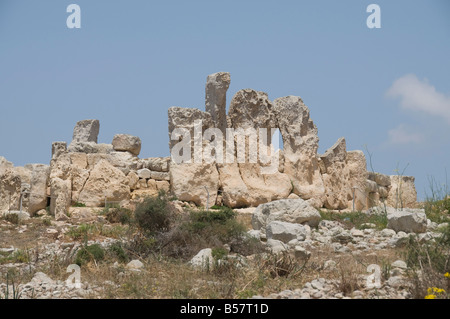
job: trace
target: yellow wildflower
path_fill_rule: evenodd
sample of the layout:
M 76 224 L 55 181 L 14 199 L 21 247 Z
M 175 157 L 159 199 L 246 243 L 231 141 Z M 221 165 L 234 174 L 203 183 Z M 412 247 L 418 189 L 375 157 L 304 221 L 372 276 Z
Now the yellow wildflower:
M 430 295 L 425 296 L 425 299 L 436 299 L 436 295 L 428 294 Z
M 450 278 L 450 273 L 448 272 L 444 275 L 446 278 Z

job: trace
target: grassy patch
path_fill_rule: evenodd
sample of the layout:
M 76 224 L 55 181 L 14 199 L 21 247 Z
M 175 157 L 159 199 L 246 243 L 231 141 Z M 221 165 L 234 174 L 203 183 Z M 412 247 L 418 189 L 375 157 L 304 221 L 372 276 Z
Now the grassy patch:
M 371 223 L 376 225 L 376 229 L 381 230 L 387 227 L 387 216 L 383 214 L 377 215 L 372 215 L 366 214 L 362 212 L 354 212 L 336 213 L 325 211 L 320 210 L 321 217 L 325 220 L 337 221 L 341 223 L 348 228 L 364 229 L 364 224 Z

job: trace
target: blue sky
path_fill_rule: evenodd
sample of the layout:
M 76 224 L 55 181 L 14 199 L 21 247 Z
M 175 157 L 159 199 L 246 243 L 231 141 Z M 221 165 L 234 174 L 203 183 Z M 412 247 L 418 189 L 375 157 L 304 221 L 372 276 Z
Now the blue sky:
M 17 166 L 29 163 L 49 163 L 52 141 L 71 141 L 74 124 L 79 120 L 94 118 L 100 120 L 99 142 L 110 143 L 115 133 L 138 135 L 143 143 L 140 157 L 168 156 L 167 109 L 172 106 L 204 108 L 204 85 L 208 74 L 223 71 L 231 72 L 231 84 L 228 94 L 228 102 L 239 89 L 250 88 L 267 92 L 271 100 L 288 95 L 301 96 L 319 130 L 321 153 L 333 145 L 338 138 L 344 136 L 349 150 L 362 149 L 366 144 L 371 153 L 374 169 L 385 174 L 395 174 L 394 169 L 408 166 L 404 174 L 415 176 L 419 196 L 423 198 L 428 187 L 428 176 L 433 176 L 441 183 L 445 183 L 445 173 L 450 167 L 450 2 L 445 0 L 413 1 L 350 0 L 346 1 L 252 1 L 215 1 L 211 0 L 163 1 L 48 0 L 44 1 L 0 0 L 0 153 Z M 81 29 L 68 29 L 66 8 L 71 2 L 81 6 Z M 374 2 L 381 7 L 381 29 L 368 29 L 366 7 Z

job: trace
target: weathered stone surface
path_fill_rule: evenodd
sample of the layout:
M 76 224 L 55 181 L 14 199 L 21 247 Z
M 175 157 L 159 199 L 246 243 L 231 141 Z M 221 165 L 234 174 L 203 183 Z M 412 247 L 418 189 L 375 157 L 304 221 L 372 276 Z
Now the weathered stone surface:
M 231 101 L 228 116 L 230 120 L 231 127 L 235 129 L 240 128 L 246 129 L 247 128 L 264 128 L 268 129 L 277 127 L 273 112 L 274 107 L 272 103 L 268 98 L 267 93 L 249 89 L 245 89 L 237 92 Z
M 264 230 L 267 224 L 273 221 L 281 221 L 291 223 L 306 224 L 312 227 L 316 227 L 319 224 L 321 217 L 319 212 L 305 201 L 301 199 L 286 199 L 284 200 L 280 200 L 258 206 L 255 210 L 252 217 L 252 227 L 256 230 Z
M 16 215 L 19 221 L 25 221 L 29 219 L 30 219 L 30 214 L 28 212 L 24 211 L 8 211 L 4 212 L 4 217 L 12 215 Z
M 31 215 L 42 209 L 45 209 L 47 205 L 47 188 L 50 172 L 50 166 L 41 164 L 33 167 L 31 175 L 30 190 L 29 205 L 28 210 Z
M 281 241 L 280 240 L 272 239 L 268 239 L 267 242 L 267 246 L 273 254 L 277 254 L 289 250 L 289 246 Z
M 273 239 L 282 241 L 283 243 L 287 243 L 292 240 L 295 239 L 302 241 L 306 238 L 306 231 L 304 226 L 299 224 L 290 223 L 278 221 L 272 221 L 267 225 L 266 230 L 266 235 L 267 239 Z
M 5 157 L 0 156 L 0 173 L 6 169 L 12 169 L 14 167 L 13 163 L 8 161 Z
M 320 172 L 317 153 L 319 140 L 317 128 L 311 119 L 309 110 L 300 97 L 288 96 L 274 100 L 274 113 L 283 139 L 284 147 L 284 171 L 290 178 L 294 187 L 294 193 L 304 199 L 317 198 L 322 198 L 324 194 L 325 190 Z
M 114 147 L 110 144 L 98 144 L 94 142 L 72 142 L 69 146 L 67 150 L 69 151 L 67 152 L 74 152 L 90 154 L 100 153 L 101 154 L 108 154 L 112 152 Z
M 213 266 L 213 262 L 214 260 L 212 254 L 212 249 L 208 248 L 201 250 L 198 254 L 191 259 L 190 263 L 193 267 L 205 270 L 209 269 Z
M 170 168 L 170 179 L 171 189 L 173 193 L 179 200 L 193 202 L 197 205 L 205 207 L 207 206 L 208 194 L 209 191 L 209 207 L 213 206 L 216 202 L 218 186 L 219 186 L 219 175 L 215 164 L 198 164 L 194 163 L 190 164 L 179 164 L 171 163 Z
M 74 129 L 72 143 L 85 142 L 92 142 L 97 143 L 98 136 L 100 127 L 100 124 L 98 120 L 84 120 L 77 122 L 77 123 Z
M 242 179 L 239 168 L 238 163 L 228 164 L 218 165 L 218 169 L 220 178 L 220 186 L 223 192 L 223 202 L 226 206 L 235 208 L 251 206 L 252 201 L 249 189 Z
M 237 207 L 247 205 L 256 206 L 260 204 L 287 197 L 291 192 L 292 186 L 289 177 L 285 174 L 279 172 L 278 163 L 271 163 L 265 164 L 260 161 L 262 153 L 258 154 L 257 150 L 250 151 L 249 143 L 250 139 L 247 137 L 245 142 L 246 154 L 238 154 L 235 158 L 235 164 L 231 164 L 219 165 L 219 169 L 222 189 L 224 202 L 228 203 L 233 207 Z M 266 129 L 270 133 L 270 129 L 276 127 L 276 122 L 272 111 L 273 107 L 266 93 L 252 90 L 240 90 L 233 98 L 230 105 L 229 118 L 231 125 L 235 132 L 239 129 L 254 129 L 258 135 L 258 129 Z M 238 153 L 240 150 L 238 137 L 235 137 L 235 149 Z M 265 173 L 264 169 L 267 169 L 270 164 L 276 165 L 273 171 Z M 259 136 L 257 136 L 254 141 L 259 143 Z M 245 163 L 241 161 L 245 157 Z M 271 141 L 268 137 L 267 143 Z
M 172 155 L 172 149 L 181 139 L 172 140 L 172 134 L 175 129 L 185 129 L 189 130 L 191 139 L 189 142 L 191 144 L 194 139 L 194 127 L 195 121 L 201 121 L 202 125 L 201 132 L 202 134 L 206 129 L 214 127 L 211 115 L 209 113 L 200 111 L 200 110 L 195 108 L 191 108 L 171 107 L 168 111 L 169 144 L 169 147 Z M 191 152 L 191 157 L 193 158 L 194 151 L 192 147 Z
M 128 200 L 130 197 L 130 188 L 126 176 L 122 171 L 115 167 L 105 160 L 100 160 L 91 171 L 88 179 L 79 196 L 79 201 L 86 204 L 89 207 L 96 207 L 104 205 L 105 198 L 106 196 L 107 201 L 117 201 Z
M 151 178 L 155 180 L 162 181 L 170 181 L 170 174 L 167 172 L 163 172 L 151 171 Z
M 125 268 L 129 270 L 139 270 L 143 268 L 144 266 L 144 265 L 141 261 L 137 260 L 132 260 L 127 264 Z
M 144 179 L 150 179 L 151 177 L 151 172 L 150 170 L 145 168 L 146 169 L 141 169 L 137 171 L 137 174 L 139 178 Z
M 387 227 L 397 232 L 402 231 L 408 233 L 423 233 L 427 231 L 427 218 L 424 210 L 420 209 L 415 210 L 409 209 L 410 210 L 392 212 L 387 215 L 388 221 Z
M 323 167 L 322 177 L 325 189 L 324 202 L 324 206 L 329 209 L 344 209 L 348 208 L 348 201 L 352 199 L 352 193 L 350 181 L 350 171 L 347 162 L 346 142 L 344 138 L 340 138 L 335 144 L 322 155 L 320 156 Z
M 127 175 L 127 183 L 131 190 L 135 190 L 139 181 L 139 177 L 136 172 L 132 171 Z
M 219 128 L 225 135 L 225 130 L 227 126 L 226 101 L 226 94 L 230 84 L 230 74 L 225 72 L 221 72 L 212 74 L 207 77 L 206 90 L 205 104 L 206 108 L 206 112 L 210 113 L 215 127 Z
M 141 150 L 141 141 L 139 137 L 134 136 L 126 134 L 118 134 L 114 136 L 112 143 L 113 149 L 116 151 L 124 151 L 129 152 L 134 155 L 138 156 Z
M 389 187 L 391 185 L 391 181 L 390 176 L 379 173 L 368 172 L 368 179 L 372 181 L 376 182 L 377 185 L 385 187 Z
M 417 205 L 417 193 L 414 182 L 415 182 L 415 178 L 411 176 L 403 176 L 394 175 L 390 176 L 391 182 L 391 187 L 387 199 L 387 205 L 397 208 L 415 208 Z
M 355 210 L 360 211 L 367 209 L 367 197 L 365 189 L 366 187 L 366 181 L 368 176 L 366 160 L 364 153 L 358 150 L 356 151 L 351 151 L 347 152 L 347 165 L 349 169 L 350 177 L 350 185 L 352 189 L 352 199 L 349 203 L 349 208 L 353 208 L 353 193 L 355 198 L 354 202 Z
M 67 219 L 67 213 L 71 204 L 71 180 L 64 180 L 57 177 L 52 179 L 50 187 L 51 191 L 50 212 L 57 220 L 63 220 Z
M 152 171 L 161 172 L 167 172 L 169 171 L 169 167 L 170 157 L 158 157 L 154 158 L 150 158 L 142 160 L 143 166 L 142 168 L 146 168 Z
M 21 187 L 21 182 L 20 177 L 14 170 L 6 167 L 3 171 L 0 171 L 0 214 L 2 214 L 10 209 L 11 210 L 18 210 L 19 206 Z
M 52 145 L 52 160 L 56 160 L 59 156 L 66 153 L 67 151 L 67 143 L 65 142 L 53 142 Z

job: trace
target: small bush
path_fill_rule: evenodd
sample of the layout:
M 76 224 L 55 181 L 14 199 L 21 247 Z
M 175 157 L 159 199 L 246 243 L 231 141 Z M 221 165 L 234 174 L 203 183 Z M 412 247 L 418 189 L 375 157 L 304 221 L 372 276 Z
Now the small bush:
M 125 263 L 129 261 L 129 257 L 127 253 L 125 251 L 120 242 L 115 242 L 108 248 L 108 252 L 114 257 L 118 259 L 118 261 Z
M 168 231 L 170 226 L 172 217 L 173 217 L 171 212 L 167 205 L 169 200 L 165 192 L 160 191 L 158 196 L 145 198 L 144 201 L 137 206 L 134 215 L 135 215 L 135 219 L 139 227 L 143 230 L 150 233 L 160 232 L 164 232 Z
M 19 218 L 18 214 L 8 214 L 5 216 L 5 220 L 13 224 L 18 225 L 19 223 Z
M 71 206 L 76 207 L 86 207 L 86 204 L 80 202 L 76 202 Z
M 98 244 L 92 244 L 94 245 L 83 246 L 77 253 L 75 263 L 80 266 L 81 266 L 90 262 L 94 261 L 96 262 L 104 259 L 105 253 L 102 247 Z
M 108 222 L 113 223 L 130 224 L 130 223 L 132 219 L 132 214 L 131 210 L 124 208 L 111 208 L 106 212 L 105 216 Z
M 447 226 L 442 232 L 441 236 L 437 238 L 434 242 L 419 243 L 417 239 L 413 237 L 410 237 L 405 255 L 405 260 L 408 266 L 411 270 L 409 274 L 412 278 L 414 284 L 411 290 L 413 297 L 421 299 L 428 295 L 428 289 L 431 287 L 445 287 L 446 290 L 450 289 L 450 283 L 445 276 L 446 273 L 450 272 L 450 226 Z

